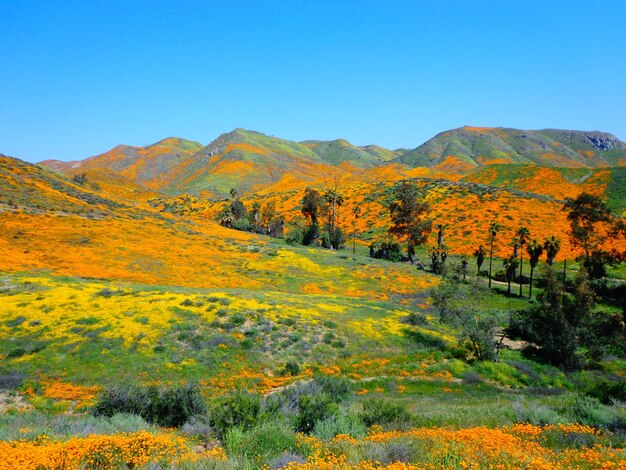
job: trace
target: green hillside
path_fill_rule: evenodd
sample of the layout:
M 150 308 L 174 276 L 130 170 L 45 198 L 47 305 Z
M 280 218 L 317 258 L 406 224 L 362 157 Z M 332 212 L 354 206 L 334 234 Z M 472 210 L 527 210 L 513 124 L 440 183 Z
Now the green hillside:
M 621 166 L 626 165 L 626 144 L 610 134 L 595 131 L 591 132 L 560 130 L 546 130 L 536 131 L 501 128 L 480 128 L 467 126 L 441 133 L 415 149 L 393 160 L 415 167 L 420 166 L 433 167 L 450 157 L 454 157 L 464 163 L 475 166 L 498 163 L 534 164 L 551 167 L 594 168 Z
M 14 212 L 20 211 L 32 214 L 51 213 L 78 214 L 90 217 L 112 216 L 111 210 L 122 208 L 124 205 L 95 190 L 88 183 L 80 184 L 65 177 L 52 170 L 0 154 L 0 213 L 5 211 Z
M 344 162 L 360 167 L 366 168 L 376 166 L 387 161 L 380 156 L 386 149 L 377 150 L 369 152 L 359 147 L 354 146 L 344 139 L 329 141 L 306 141 L 302 143 L 318 155 L 325 161 L 334 165 L 338 165 Z
M 223 134 L 193 155 L 190 161 L 173 173 L 171 179 L 161 190 L 166 194 L 178 194 L 182 193 L 201 194 L 217 197 L 224 197 L 231 188 L 235 187 L 243 191 L 260 188 L 277 181 L 288 171 L 292 177 L 304 181 L 313 180 L 320 174 L 320 170 L 329 168 L 329 164 L 314 152 L 302 144 L 265 135 L 258 132 L 241 129 L 236 129 L 231 132 Z
M 61 162 L 54 160 L 43 161 L 41 164 L 58 170 L 68 174 L 73 174 L 95 170 L 108 170 L 128 178 L 135 182 L 157 190 L 167 183 L 170 173 L 191 157 L 202 148 L 201 144 L 188 140 L 174 137 L 170 137 L 145 147 L 140 147 L 125 145 L 119 145 L 104 153 L 81 161 Z

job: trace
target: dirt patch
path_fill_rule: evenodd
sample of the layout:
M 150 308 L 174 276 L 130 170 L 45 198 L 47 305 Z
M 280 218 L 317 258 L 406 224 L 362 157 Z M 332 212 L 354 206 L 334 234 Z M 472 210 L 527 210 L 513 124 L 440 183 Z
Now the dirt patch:
M 20 411 L 18 412 L 26 411 L 32 409 L 32 405 L 28 403 L 25 397 L 14 392 L 10 392 L 0 391 L 0 414 L 3 414 L 13 410 L 14 411 Z

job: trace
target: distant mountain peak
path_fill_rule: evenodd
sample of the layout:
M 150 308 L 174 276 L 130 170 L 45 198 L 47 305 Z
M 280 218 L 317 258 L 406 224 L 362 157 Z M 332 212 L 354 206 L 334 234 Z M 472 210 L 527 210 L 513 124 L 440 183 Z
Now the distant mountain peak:
M 465 126 L 438 134 L 420 146 L 393 160 L 414 167 L 438 167 L 447 171 L 465 173 L 476 167 L 493 164 L 533 164 L 550 167 L 591 168 L 626 166 L 626 144 L 610 134 L 594 131 L 578 131 L 551 129 L 539 130 L 525 130 L 497 127 Z

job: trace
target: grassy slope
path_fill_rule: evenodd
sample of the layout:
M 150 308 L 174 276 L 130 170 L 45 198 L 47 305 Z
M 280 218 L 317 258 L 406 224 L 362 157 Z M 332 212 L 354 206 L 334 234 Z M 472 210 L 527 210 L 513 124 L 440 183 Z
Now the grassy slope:
M 163 432 L 124 417 L 93 422 L 75 412 L 92 402 L 96 387 L 119 383 L 170 384 L 197 380 L 208 399 L 237 388 L 263 393 L 318 375 L 345 376 L 352 380 L 357 397 L 348 405 L 359 411 L 365 397 L 384 396 L 406 404 L 415 417 L 412 426 L 502 426 L 537 416 L 567 421 L 576 396 L 573 381 L 558 370 L 523 359 L 517 351 L 504 351 L 502 362 L 471 365 L 453 356 L 454 330 L 436 321 L 427 293 L 438 279 L 413 267 L 370 259 L 361 245 L 357 254 L 287 246 L 282 241 L 225 229 L 200 217 L 186 218 L 102 202 L 110 213 L 91 218 L 92 203 L 77 203 L 72 215 L 61 214 L 60 208 L 93 193 L 40 168 L 17 163 L 17 174 L 29 174 L 10 190 L 20 196 L 20 209 L 2 213 L 0 244 L 0 336 L 1 377 L 20 376 L 32 385 L 29 402 L 37 411 L 0 417 L 0 439 L 22 437 L 33 440 L 44 430 L 64 440 L 86 427 L 107 433 L 145 428 L 155 434 Z M 448 243 L 462 241 L 464 227 L 475 229 L 477 222 L 466 214 L 467 207 L 482 207 L 491 219 L 544 202 L 534 197 L 522 198 L 506 191 L 450 181 L 421 179 L 418 183 L 428 190 L 433 205 L 448 219 L 455 216 Z M 479 428 L 464 437 L 442 434 L 434 442 L 461 442 L 452 450 L 444 446 L 441 463 L 482 458 L 483 465 L 515 449 L 499 447 L 494 455 L 466 454 L 464 446 L 511 439 L 499 431 Z M 366 206 L 359 228 L 380 218 L 378 201 L 386 196 L 388 185 L 357 182 L 350 192 Z M 484 306 L 503 320 L 512 309 L 523 308 L 528 301 L 505 296 L 499 284 L 486 298 Z M 346 452 L 358 467 L 363 455 L 356 451 L 367 443 L 349 442 Z M 279 374 L 288 359 L 304 366 L 298 376 Z M 426 314 L 427 323 L 411 328 L 403 320 L 411 313 Z M 232 468 L 241 467 L 240 449 L 233 445 L 229 451 Z M 534 447 L 537 456 L 565 461 L 548 449 Z M 297 189 L 282 202 L 290 211 L 301 194 Z M 593 462 L 620 458 L 603 448 Z M 43 201 L 53 210 L 45 213 L 31 209 Z M 428 451 L 419 454 L 440 458 L 427 437 Z M 64 417 L 44 417 L 70 409 L 75 411 Z M 558 396 L 537 393 L 557 386 Z M 331 454 L 339 450 L 326 440 L 315 445 L 333 446 Z M 537 221 L 542 209 L 549 210 L 551 205 L 538 205 Z M 619 373 L 623 363 L 609 365 Z M 395 435 L 405 441 L 416 436 Z M 473 373 L 479 379 L 462 381 Z M 27 192 L 23 184 L 33 184 Z
M 626 162 L 626 145 L 609 134 L 594 132 L 554 130 L 532 131 L 502 128 L 482 128 L 466 126 L 441 133 L 419 147 L 402 155 L 395 160 L 412 166 L 424 166 L 431 167 L 441 164 L 447 160 L 452 160 L 458 165 L 464 166 L 468 169 L 479 165 L 503 163 L 524 164 L 532 163 L 551 167 L 592 168 L 616 166 L 624 166 Z
M 360 168 L 366 168 L 379 165 L 385 161 L 379 155 L 384 154 L 385 149 L 379 148 L 377 156 L 376 150 L 369 152 L 363 148 L 357 147 L 342 139 L 331 141 L 306 141 L 301 143 L 309 148 L 324 160 L 334 165 L 338 165 L 345 162 Z

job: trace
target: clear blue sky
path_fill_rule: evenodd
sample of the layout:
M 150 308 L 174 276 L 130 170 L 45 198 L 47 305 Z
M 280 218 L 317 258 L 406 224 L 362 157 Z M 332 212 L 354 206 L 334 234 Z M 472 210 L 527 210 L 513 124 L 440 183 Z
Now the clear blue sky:
M 358 145 L 376 143 L 390 148 L 415 147 L 438 132 L 466 124 L 540 129 L 545 127 L 609 131 L 626 140 L 626 2 L 618 1 L 383 1 L 296 1 L 192 1 L 124 0 L 56 1 L 0 0 L 0 152 L 30 161 L 54 158 L 65 160 L 84 158 L 105 151 L 118 144 L 145 145 L 173 135 L 206 143 L 238 126 L 293 140 L 345 138 Z

